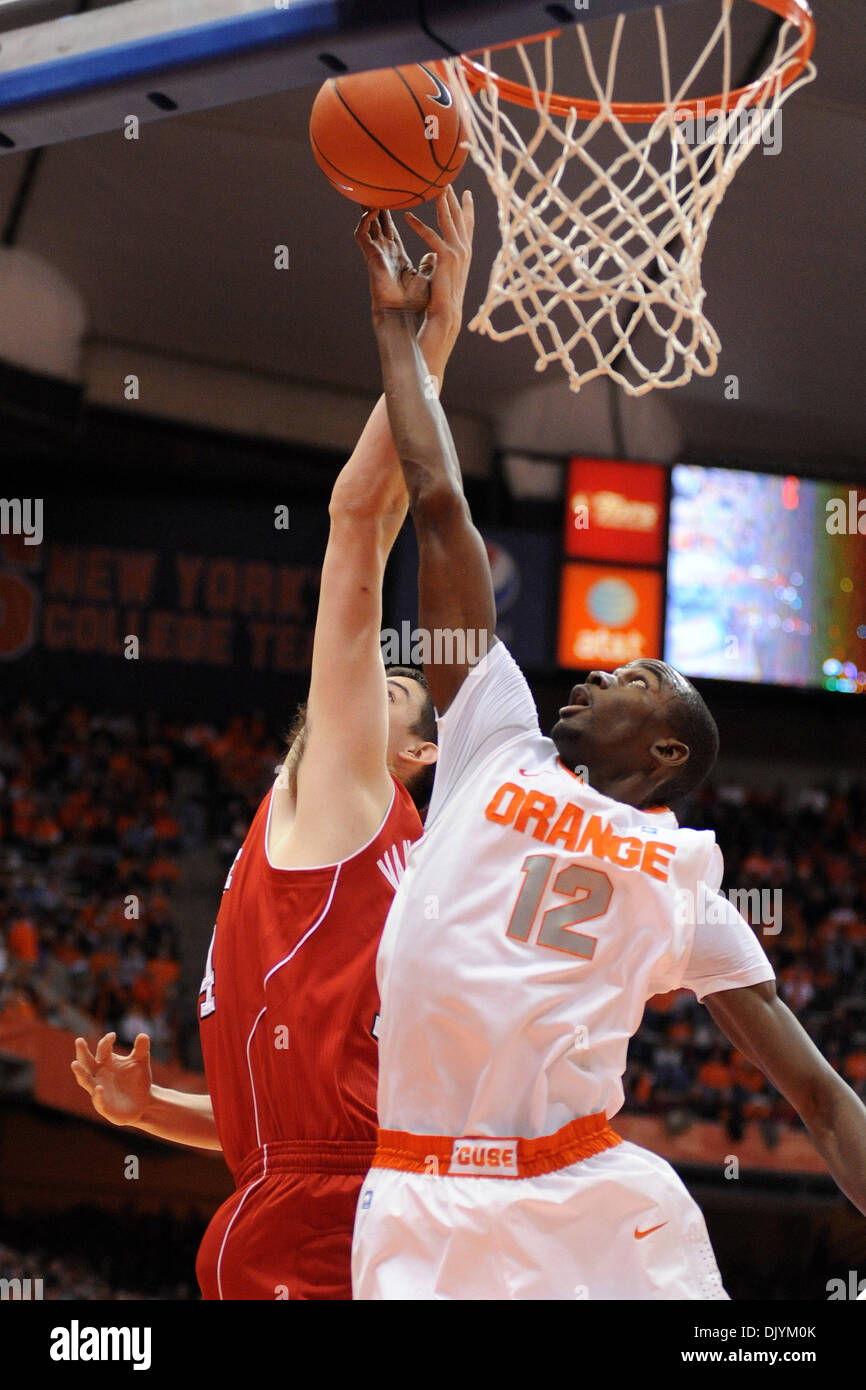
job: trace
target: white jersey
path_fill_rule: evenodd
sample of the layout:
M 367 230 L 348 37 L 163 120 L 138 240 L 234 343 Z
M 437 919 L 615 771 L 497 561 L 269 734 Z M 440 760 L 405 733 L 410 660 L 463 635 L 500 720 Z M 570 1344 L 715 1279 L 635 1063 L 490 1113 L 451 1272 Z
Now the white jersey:
M 423 838 L 415 844 L 386 922 L 377 962 L 381 1004 L 378 1110 L 380 1127 L 422 1134 L 537 1137 L 553 1133 L 576 1117 L 620 1110 L 628 1045 L 650 996 L 686 985 L 699 995 L 774 978 L 772 968 L 747 923 L 721 898 L 696 938 L 694 905 L 718 894 L 723 862 L 712 832 L 679 828 L 670 810 L 647 812 L 612 800 L 582 782 L 560 762 L 554 744 L 540 734 L 534 702 L 525 679 L 504 646 L 498 642 L 467 678 L 440 724 L 440 750 L 433 796 Z

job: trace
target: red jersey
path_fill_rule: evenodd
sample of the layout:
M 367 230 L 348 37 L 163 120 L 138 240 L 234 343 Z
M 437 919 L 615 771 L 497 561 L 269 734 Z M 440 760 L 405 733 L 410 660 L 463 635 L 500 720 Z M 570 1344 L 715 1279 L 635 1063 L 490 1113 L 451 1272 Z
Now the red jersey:
M 237 1188 L 212 1218 L 201 1244 L 196 1268 L 204 1299 L 351 1299 L 350 1253 L 355 1209 L 362 1180 L 373 1158 L 376 1132 L 377 1046 L 373 1029 L 379 1004 L 374 965 L 383 925 L 412 843 L 421 835 L 421 822 L 407 791 L 395 780 L 392 802 L 379 831 L 365 847 L 341 863 L 319 868 L 281 870 L 270 864 L 265 850 L 271 795 L 262 802 L 227 878 L 200 994 L 200 1030 L 209 1089 L 221 1144 Z
M 225 1158 L 235 1177 L 245 1159 L 268 1144 L 285 1140 L 372 1141 L 376 1136 L 377 1047 L 374 1030 L 379 1004 L 375 973 L 376 955 L 385 917 L 405 866 L 409 846 L 423 833 L 418 813 L 406 789 L 394 778 L 392 803 L 377 834 L 365 847 L 339 864 L 309 869 L 276 869 L 265 851 L 272 793 L 263 800 L 226 880 L 199 998 L 201 1044 L 217 1129 Z

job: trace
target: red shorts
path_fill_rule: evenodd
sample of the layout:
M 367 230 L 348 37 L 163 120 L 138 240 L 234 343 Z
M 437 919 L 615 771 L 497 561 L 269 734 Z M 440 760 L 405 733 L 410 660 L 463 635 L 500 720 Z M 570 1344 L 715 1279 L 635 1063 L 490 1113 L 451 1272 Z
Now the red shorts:
M 376 1144 L 359 1141 L 289 1141 L 270 1143 L 247 1157 L 235 1175 L 237 1191 L 217 1210 L 206 1231 L 197 1255 L 196 1272 L 204 1300 L 351 1300 L 351 1247 L 356 1204 L 362 1181 L 372 1161 Z

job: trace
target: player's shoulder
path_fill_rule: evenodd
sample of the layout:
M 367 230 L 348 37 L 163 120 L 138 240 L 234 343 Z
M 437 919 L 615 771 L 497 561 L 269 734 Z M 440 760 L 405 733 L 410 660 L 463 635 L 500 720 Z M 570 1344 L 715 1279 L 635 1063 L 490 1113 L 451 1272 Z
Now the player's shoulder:
M 670 807 L 661 804 L 650 807 L 639 808 L 623 802 L 615 802 L 617 818 L 635 830 L 643 834 L 658 835 L 681 835 L 682 831 L 676 816 Z
M 693 890 L 696 884 L 711 892 L 717 891 L 722 880 L 724 868 L 722 855 L 712 830 L 681 826 L 672 810 L 668 807 L 646 808 L 641 809 L 629 807 L 636 832 L 643 836 L 649 836 L 676 847 L 676 854 L 672 863 L 671 881 L 678 886 Z
M 719 853 L 713 830 L 700 830 L 680 825 L 676 815 L 670 807 L 666 805 L 639 808 L 606 796 L 588 787 L 586 793 L 589 798 L 598 800 L 600 809 L 607 809 L 612 823 L 630 832 L 676 844 L 683 854 L 690 852 L 708 860 L 713 859 L 713 852 Z

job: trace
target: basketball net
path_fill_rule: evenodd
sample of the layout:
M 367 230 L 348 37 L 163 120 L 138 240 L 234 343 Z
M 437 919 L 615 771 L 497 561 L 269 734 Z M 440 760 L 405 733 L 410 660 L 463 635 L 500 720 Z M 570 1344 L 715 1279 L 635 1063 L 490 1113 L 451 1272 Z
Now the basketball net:
M 454 91 L 461 94 L 472 159 L 483 169 L 497 202 L 502 245 L 493 266 L 486 296 L 469 328 L 500 342 L 526 334 L 537 352 L 536 371 L 560 361 L 574 391 L 598 376 L 607 375 L 634 396 L 658 387 L 673 388 L 716 369 L 721 342 L 703 310 L 701 264 L 711 221 L 731 180 L 748 154 L 770 129 L 784 100 L 817 75 L 809 57 L 814 30 L 786 21 L 779 29 L 772 58 L 759 80 L 736 92 L 731 85 L 731 0 L 722 0 L 719 23 L 680 87 L 672 92 L 665 23 L 660 6 L 654 9 L 664 101 L 640 105 L 614 102 L 613 89 L 625 15 L 618 16 L 603 78 L 593 62 L 583 25 L 575 26 L 594 101 L 574 101 L 554 93 L 554 33 L 514 45 L 525 76 L 525 87 L 498 76 L 491 65 L 498 50 L 484 50 L 480 61 L 465 56 L 444 61 Z M 723 92 L 702 102 L 686 96 L 718 43 L 723 44 Z M 514 100 L 535 110 L 538 128 L 525 139 L 511 118 Z M 574 198 L 562 191 L 566 171 L 582 165 L 583 189 Z M 812 19 L 803 0 L 756 0 L 783 15 L 794 6 Z M 620 153 L 603 163 L 593 147 L 614 133 Z M 643 135 L 632 135 L 636 122 L 648 127 Z

